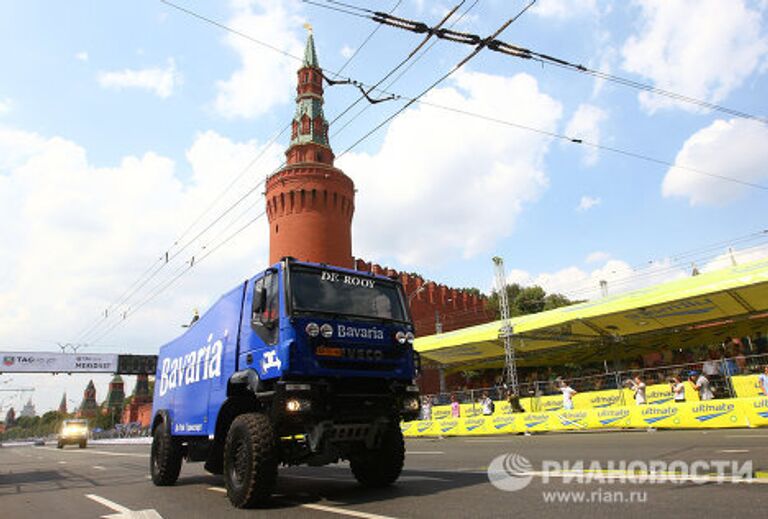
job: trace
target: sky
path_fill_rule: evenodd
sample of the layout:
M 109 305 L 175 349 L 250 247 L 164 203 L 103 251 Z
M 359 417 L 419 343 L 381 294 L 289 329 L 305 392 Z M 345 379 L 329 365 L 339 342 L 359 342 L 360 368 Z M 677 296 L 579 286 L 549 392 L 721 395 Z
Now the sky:
M 373 105 L 358 101 L 360 92 L 352 85 L 326 86 L 325 111 L 338 166 L 354 180 L 357 190 L 352 249 L 356 256 L 456 287 L 493 288 L 492 256 L 503 256 L 510 281 L 533 284 L 579 299 L 599 297 L 599 280 L 606 280 L 612 293 L 691 274 L 692 262 L 702 271 L 768 256 L 765 215 L 768 153 L 768 1 L 764 0 L 540 0 L 498 36 L 499 40 L 679 95 L 675 98 L 485 49 L 379 130 L 356 142 L 449 71 L 473 50 L 467 45 L 439 39 L 386 78 L 378 97 L 403 96 Z M 67 2 L 0 2 L 0 312 L 0 351 L 59 351 L 59 344 L 82 344 L 82 352 L 156 353 L 160 345 L 178 335 L 196 307 L 204 311 L 224 292 L 267 266 L 268 240 L 261 181 L 280 165 L 289 136 L 283 131 L 293 116 L 296 75 L 310 23 L 325 74 L 373 85 L 386 76 L 423 40 L 423 36 L 329 8 L 328 0 L 233 0 L 226 2 L 179 0 L 177 5 L 217 23 L 210 23 L 158 0 L 119 3 L 78 0 Z M 518 1 L 349 0 L 349 4 L 435 25 L 459 2 L 446 27 L 487 37 L 525 6 Z M 0 375 L 0 387 L 33 387 L 38 412 L 56 408 L 65 390 L 72 406 L 78 405 L 89 376 L 11 375 Z M 0 411 L 22 404 L 30 394 L 3 393 Z M 97 399 L 104 399 L 109 375 L 96 375 Z

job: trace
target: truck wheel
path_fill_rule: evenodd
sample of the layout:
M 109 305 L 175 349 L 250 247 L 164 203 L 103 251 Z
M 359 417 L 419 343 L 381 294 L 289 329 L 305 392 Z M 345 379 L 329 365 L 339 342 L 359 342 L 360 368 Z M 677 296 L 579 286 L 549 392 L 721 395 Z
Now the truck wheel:
M 79 448 L 82 449 L 86 448 L 87 442 L 83 441 L 79 443 Z
M 151 448 L 150 465 L 151 478 L 154 484 L 158 486 L 169 486 L 174 484 L 178 478 L 180 472 L 182 461 L 182 451 L 180 443 L 167 432 L 162 424 L 158 425 L 153 433 L 153 440 Z
M 265 415 L 256 413 L 246 413 L 236 417 L 229 428 L 224 449 L 224 478 L 230 503 L 239 508 L 250 508 L 264 502 L 272 493 L 276 482 L 278 461 L 276 441 L 271 423 Z
M 362 452 L 355 456 L 350 457 L 350 464 L 353 474 L 359 483 L 367 487 L 376 488 L 388 486 L 397 480 L 402 470 L 404 464 L 405 448 L 401 428 L 396 424 L 387 427 L 382 436 L 381 444 L 379 448 Z
M 59 449 L 63 449 L 63 443 L 59 442 L 57 444 L 57 448 Z

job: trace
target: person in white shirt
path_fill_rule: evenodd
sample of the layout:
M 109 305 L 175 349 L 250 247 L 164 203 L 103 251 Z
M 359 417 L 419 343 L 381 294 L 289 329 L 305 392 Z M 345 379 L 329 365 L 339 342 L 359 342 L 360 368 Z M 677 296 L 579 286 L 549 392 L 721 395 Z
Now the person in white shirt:
M 639 375 L 636 375 L 634 379 L 629 381 L 632 387 L 634 394 L 635 401 L 637 405 L 644 405 L 647 403 L 646 396 L 646 385 Z
M 560 389 L 563 395 L 563 406 L 564 410 L 574 410 L 573 396 L 577 394 L 577 391 L 570 387 L 565 381 L 561 381 Z
M 768 397 L 768 365 L 766 365 L 764 369 L 764 374 L 759 375 L 758 379 L 761 390 L 764 396 Z
M 483 415 L 488 416 L 493 415 L 495 407 L 494 403 L 489 396 L 487 392 L 483 392 L 482 397 L 480 403 Z
M 710 354 L 710 359 L 703 362 L 702 367 L 702 371 L 704 375 L 708 377 L 717 376 L 719 373 L 718 365 L 718 361 L 715 359 L 713 354 Z
M 714 393 L 712 389 L 711 385 L 707 377 L 703 373 L 699 374 L 696 372 L 692 372 L 690 376 L 690 380 L 693 384 L 695 388 L 699 393 L 700 400 L 704 401 L 714 399 Z
M 675 403 L 682 403 L 686 401 L 685 394 L 685 386 L 678 376 L 674 376 L 670 384 L 674 397 Z

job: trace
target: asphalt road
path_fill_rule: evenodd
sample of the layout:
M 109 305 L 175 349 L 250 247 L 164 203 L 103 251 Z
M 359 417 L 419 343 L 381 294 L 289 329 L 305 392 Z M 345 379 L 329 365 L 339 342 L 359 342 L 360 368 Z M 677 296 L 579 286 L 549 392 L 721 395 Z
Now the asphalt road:
M 372 519 L 391 517 L 451 518 L 456 517 L 592 517 L 599 516 L 714 517 L 768 517 L 768 479 L 750 483 L 686 481 L 669 481 L 673 475 L 658 483 L 642 483 L 598 478 L 592 481 L 568 481 L 563 477 L 543 478 L 539 472 L 545 460 L 599 462 L 604 469 L 609 462 L 661 460 L 665 461 L 732 460 L 740 467 L 751 459 L 755 471 L 768 471 L 768 430 L 750 430 L 627 432 L 602 432 L 478 438 L 423 439 L 407 440 L 406 468 L 399 482 L 391 488 L 373 491 L 358 487 L 345 464 L 318 468 L 300 467 L 281 469 L 276 498 L 264 509 L 246 511 L 233 509 L 224 494 L 222 478 L 207 474 L 200 464 L 185 464 L 179 481 L 175 487 L 157 488 L 148 479 L 148 445 L 93 445 L 83 451 L 73 446 L 58 451 L 55 446 L 2 448 L 0 452 L 0 515 L 4 518 L 49 517 L 63 518 L 140 517 L 133 512 L 145 511 L 142 517 L 156 518 L 281 517 L 358 517 Z M 501 491 L 489 482 L 487 468 L 492 459 L 508 453 L 517 453 L 530 461 L 529 484 L 518 491 Z M 559 497 L 555 492 L 580 493 L 586 502 L 545 502 Z

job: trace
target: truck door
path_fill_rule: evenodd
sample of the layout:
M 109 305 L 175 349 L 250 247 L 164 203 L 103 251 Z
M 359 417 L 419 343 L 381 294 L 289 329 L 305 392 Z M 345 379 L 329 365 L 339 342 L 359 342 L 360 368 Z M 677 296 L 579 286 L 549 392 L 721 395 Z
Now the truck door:
M 250 304 L 250 314 L 243 312 L 243 318 L 239 365 L 239 369 L 254 368 L 262 379 L 274 378 L 281 375 L 282 362 L 278 355 L 280 303 L 281 280 L 277 269 L 270 269 L 261 276 L 253 279 L 252 289 L 247 292 L 245 304 Z

